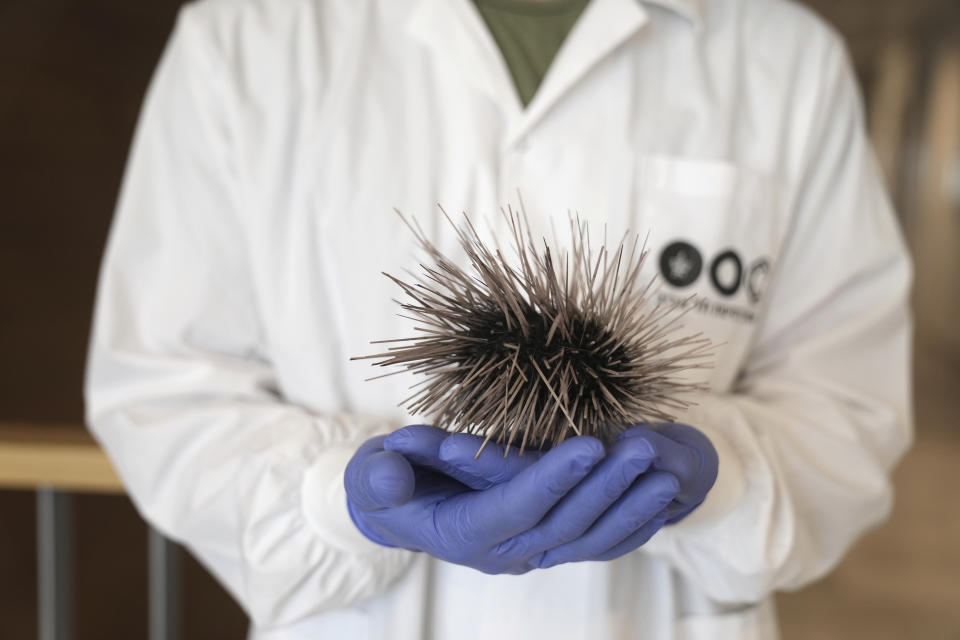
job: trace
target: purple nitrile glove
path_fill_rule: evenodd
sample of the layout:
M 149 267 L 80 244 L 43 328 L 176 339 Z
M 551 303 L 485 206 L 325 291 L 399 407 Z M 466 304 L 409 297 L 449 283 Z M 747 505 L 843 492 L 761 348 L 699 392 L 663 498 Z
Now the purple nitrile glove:
M 697 508 L 704 500 L 717 479 L 719 464 L 718 455 L 709 438 L 695 427 L 679 423 L 661 423 L 654 428 L 644 425 L 637 425 L 626 430 L 619 436 L 618 441 L 637 439 L 648 443 L 657 454 L 651 468 L 669 472 L 679 479 L 680 490 L 670 507 L 667 523 L 672 524 L 682 520 Z
M 672 474 L 651 468 L 658 455 L 653 446 L 645 440 L 627 438 L 612 445 L 600 463 L 561 500 L 538 525 L 500 544 L 497 552 L 510 556 L 528 557 L 535 566 L 542 568 L 573 561 L 613 559 L 643 544 L 663 526 L 670 514 L 667 507 L 680 488 L 677 480 Z M 415 425 L 401 429 L 387 437 L 383 444 L 386 449 L 401 453 L 416 465 L 435 470 L 472 488 L 483 489 L 511 479 L 538 467 L 550 452 L 528 451 L 521 457 L 513 447 L 505 457 L 503 447 L 490 443 L 476 456 L 483 438 L 462 433 L 450 435 L 434 427 Z
M 544 454 L 537 463 L 515 474 L 511 479 L 483 490 L 473 490 L 452 478 L 422 466 L 414 466 L 399 452 L 384 450 L 385 436 L 380 436 L 363 443 L 348 465 L 344 477 L 349 512 L 358 529 L 370 539 L 381 544 L 425 552 L 440 559 L 468 566 L 487 573 L 523 573 L 540 565 L 542 549 L 512 546 L 511 541 L 537 529 L 548 514 L 564 503 L 564 498 L 604 456 L 604 447 L 597 439 L 586 437 L 572 438 Z M 676 486 L 668 486 L 660 497 L 655 511 L 660 511 L 674 495 Z M 556 546 L 561 540 L 549 539 L 546 547 Z
M 677 523 L 695 510 L 703 501 L 716 480 L 719 463 L 717 452 L 707 436 L 692 426 L 679 423 L 661 423 L 653 427 L 643 424 L 628 428 L 619 436 L 614 448 L 622 442 L 631 440 L 646 443 L 654 453 L 649 469 L 669 473 L 676 477 L 680 486 L 679 492 L 667 511 L 667 524 Z M 447 473 L 458 474 L 461 479 L 475 478 L 469 486 L 477 486 L 486 482 L 502 482 L 533 463 L 542 452 L 537 451 L 519 456 L 513 448 L 504 459 L 503 448 L 490 443 L 475 461 L 474 457 L 482 439 L 477 436 L 462 434 L 447 435 L 437 446 L 437 454 Z M 423 449 L 427 440 L 421 437 L 417 441 Z M 426 451 L 416 451 L 426 462 Z M 402 431 L 393 433 L 390 438 L 400 435 Z
M 471 435 L 450 433 L 436 427 L 427 425 L 410 425 L 397 430 L 387 436 L 383 443 L 384 449 L 401 453 L 413 464 L 429 468 L 455 479 L 472 489 L 483 490 L 509 480 L 542 457 L 543 451 L 527 449 L 523 456 L 518 456 L 518 447 L 513 447 L 508 455 L 504 457 L 504 449 L 491 442 L 484 449 L 477 460 L 473 460 L 484 439 Z M 466 462 L 468 456 L 471 462 Z

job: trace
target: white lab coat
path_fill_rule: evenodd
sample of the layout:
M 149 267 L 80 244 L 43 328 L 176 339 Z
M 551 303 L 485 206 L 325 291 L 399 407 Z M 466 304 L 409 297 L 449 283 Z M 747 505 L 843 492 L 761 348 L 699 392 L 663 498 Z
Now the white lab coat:
M 495 44 L 468 0 L 206 0 L 183 9 L 145 100 L 102 269 L 86 380 L 87 418 L 145 517 L 194 552 L 249 612 L 257 640 L 336 638 L 711 638 L 770 638 L 776 634 L 770 593 L 804 585 L 828 572 L 863 531 L 883 519 L 891 506 L 890 470 L 910 442 L 908 291 L 911 269 L 865 135 L 854 78 L 840 39 L 805 9 L 779 0 L 593 0 L 575 26 L 529 108 L 521 108 Z M 410 379 L 363 380 L 377 371 L 348 357 L 372 352 L 369 340 L 407 336 L 411 328 L 395 315 L 396 287 L 380 274 L 415 267 L 419 255 L 392 207 L 416 216 L 446 251 L 456 249 L 434 203 L 489 219 L 520 191 L 537 230 L 575 210 L 614 240 L 628 227 L 649 238 L 649 271 L 664 270 L 663 296 L 700 295 L 687 323 L 722 344 L 699 404 L 680 418 L 706 432 L 720 451 L 720 478 L 704 505 L 683 523 L 663 529 L 647 546 L 613 562 L 572 564 L 521 576 L 492 576 L 368 542 L 351 524 L 345 511 L 341 471 L 354 448 L 367 437 L 414 420 L 396 407 Z

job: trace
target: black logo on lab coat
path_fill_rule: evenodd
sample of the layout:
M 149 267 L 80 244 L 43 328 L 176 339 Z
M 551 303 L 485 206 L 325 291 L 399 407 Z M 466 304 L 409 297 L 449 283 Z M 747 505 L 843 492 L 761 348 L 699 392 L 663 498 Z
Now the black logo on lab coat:
M 748 264 L 735 249 L 726 248 L 713 256 L 706 270 L 706 276 L 713 288 L 721 297 L 731 298 L 744 289 L 749 302 L 756 305 L 761 299 L 770 266 L 768 259 L 764 257 L 759 258 Z M 704 271 L 704 261 L 701 252 L 691 244 L 682 240 L 675 240 L 664 247 L 660 254 L 659 261 L 660 272 L 665 281 L 674 287 L 681 288 L 687 287 L 695 283 Z
M 663 249 L 660 256 L 660 271 L 667 282 L 676 287 L 681 288 L 691 285 L 700 275 L 703 264 L 700 252 L 690 244 L 682 241 L 675 241 Z

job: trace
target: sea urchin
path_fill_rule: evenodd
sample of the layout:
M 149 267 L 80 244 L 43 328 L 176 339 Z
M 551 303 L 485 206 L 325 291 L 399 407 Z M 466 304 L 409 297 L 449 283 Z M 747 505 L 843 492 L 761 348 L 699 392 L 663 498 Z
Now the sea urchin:
M 384 273 L 401 288 L 409 300 L 399 303 L 423 335 L 375 342 L 398 343 L 386 352 L 360 357 L 377 359 L 376 365 L 402 367 L 392 372 L 410 371 L 427 376 L 413 386 L 417 391 L 401 402 L 411 413 L 428 415 L 436 425 L 451 431 L 474 433 L 507 445 L 551 447 L 570 435 L 591 435 L 609 442 L 631 423 L 672 419 L 671 412 L 688 407 L 684 394 L 703 388 L 678 376 L 682 370 L 704 367 L 713 345 L 700 334 L 677 336 L 678 322 L 690 305 L 685 303 L 651 304 L 656 276 L 642 284 L 638 278 L 648 251 L 635 235 L 627 252 L 627 233 L 613 252 L 604 247 L 593 253 L 586 223 L 570 216 L 571 248 L 559 255 L 543 240 L 541 248 L 532 238 L 525 213 L 508 208 L 502 212 L 512 232 L 512 264 L 498 247 L 485 245 L 465 213 L 465 225 L 457 226 L 444 211 L 470 264 L 465 270 L 431 244 L 420 227 L 398 212 L 432 262 L 409 282 Z

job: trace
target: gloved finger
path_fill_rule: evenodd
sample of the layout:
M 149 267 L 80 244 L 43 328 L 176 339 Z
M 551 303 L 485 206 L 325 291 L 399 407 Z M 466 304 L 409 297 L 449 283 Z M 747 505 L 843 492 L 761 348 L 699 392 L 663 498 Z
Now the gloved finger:
M 643 426 L 632 427 L 621 434 L 617 440 L 641 438 L 649 443 L 657 454 L 651 468 L 655 470 L 669 472 L 680 481 L 681 490 L 676 499 L 678 503 L 687 506 L 697 504 L 702 501 L 716 479 L 718 461 L 716 451 L 707 437 L 693 427 L 677 424 L 659 425 L 656 430 Z
M 564 563 L 591 559 L 603 553 L 633 534 L 650 522 L 669 504 L 679 489 L 679 485 L 675 477 L 665 472 L 650 472 L 642 477 L 585 533 L 575 540 L 546 551 L 536 564 L 542 569 Z
M 648 469 L 655 455 L 654 451 L 646 441 L 637 438 L 623 440 L 614 444 L 605 458 L 592 470 L 588 476 L 565 496 L 538 525 L 498 545 L 495 552 L 513 557 L 526 557 L 577 539 L 585 533 L 631 486 L 638 477 Z
M 666 512 L 661 512 L 635 532 L 605 552 L 594 557 L 592 560 L 601 561 L 607 561 L 615 559 L 637 549 L 648 541 L 666 524 L 667 518 Z
M 439 450 L 439 457 L 446 463 L 475 479 L 476 485 L 470 484 L 472 488 L 483 489 L 511 480 L 542 457 L 544 452 L 537 450 L 526 450 L 523 455 L 519 455 L 519 447 L 513 446 L 505 454 L 505 448 L 491 441 L 480 451 L 485 438 L 471 434 L 460 433 L 447 436 Z
M 478 490 L 489 488 L 492 483 L 442 459 L 440 453 L 442 443 L 451 435 L 444 430 L 428 425 L 408 425 L 388 435 L 383 444 L 385 450 L 399 452 L 412 463 L 421 467 L 425 467 L 455 479 L 470 488 Z
M 344 473 L 344 484 L 348 498 L 356 508 L 367 511 L 404 504 L 412 498 L 415 487 L 415 478 L 413 469 L 408 461 L 398 453 L 384 451 L 382 447 L 384 436 L 370 439 L 361 445 L 348 464 Z
M 568 439 L 544 454 L 536 463 L 523 470 L 513 479 L 484 491 L 465 494 L 438 505 L 438 515 L 447 520 L 441 526 L 454 528 L 463 539 L 477 540 L 484 539 L 496 544 L 536 525 L 558 501 L 583 479 L 605 454 L 603 444 L 595 438 L 580 436 Z

